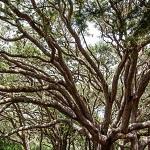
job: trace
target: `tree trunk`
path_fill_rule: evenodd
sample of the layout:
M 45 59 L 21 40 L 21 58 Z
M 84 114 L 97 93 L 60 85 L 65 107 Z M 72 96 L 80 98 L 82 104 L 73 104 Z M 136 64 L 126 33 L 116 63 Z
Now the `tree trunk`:
M 101 146 L 101 150 L 113 150 L 114 148 L 113 149 L 113 144 L 110 138 L 106 143 L 106 144 Z
M 63 150 L 67 150 L 67 136 L 66 139 L 64 137 L 61 144 L 61 149 Z
M 25 139 L 23 142 L 23 146 L 24 150 L 30 150 L 30 148 L 29 144 Z
M 150 137 L 150 128 L 148 128 L 148 134 Z M 148 150 L 150 150 L 150 141 L 148 144 Z M 149 137 L 148 138 L 149 140 Z
M 112 145 L 103 145 L 105 146 L 101 146 L 101 150 L 113 150 L 112 147 Z
M 132 140 L 131 143 L 131 150 L 138 150 L 139 149 L 138 142 L 136 139 L 134 140 Z
M 24 131 L 22 137 L 23 146 L 24 150 L 30 150 L 29 139 L 28 141 L 28 136 Z

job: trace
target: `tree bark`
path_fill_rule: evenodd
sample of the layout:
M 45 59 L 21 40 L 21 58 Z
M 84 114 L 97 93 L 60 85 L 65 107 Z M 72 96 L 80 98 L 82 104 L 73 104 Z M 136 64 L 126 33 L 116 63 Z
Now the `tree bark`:
M 25 139 L 23 142 L 23 146 L 24 150 L 30 150 L 30 148 L 29 144 Z
M 148 144 L 148 150 L 150 150 L 150 141 Z M 148 128 L 148 135 L 150 135 L 150 128 Z M 149 138 L 149 137 L 148 136 L 148 138 Z
M 108 139 L 106 143 L 106 144 L 101 146 L 101 150 L 113 150 L 113 141 L 112 143 L 111 139 Z

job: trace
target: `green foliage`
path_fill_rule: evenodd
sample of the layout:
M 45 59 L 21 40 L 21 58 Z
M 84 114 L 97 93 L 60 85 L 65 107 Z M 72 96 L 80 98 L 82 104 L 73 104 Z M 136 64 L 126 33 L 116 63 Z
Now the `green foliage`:
M 0 68 L 3 69 L 7 68 L 8 66 L 8 64 L 7 64 L 2 61 L 0 63 Z
M 75 20 L 75 24 L 79 29 L 81 31 L 85 31 L 85 30 L 87 26 L 86 22 L 87 20 L 87 15 L 83 7 L 84 5 L 83 1 L 81 4 L 80 2 L 77 6 L 77 8 L 74 15 Z
M 13 52 L 17 54 L 21 54 L 30 56 L 35 55 L 39 56 L 40 54 L 40 50 L 39 52 L 38 48 L 34 47 L 33 44 L 29 43 L 31 42 L 21 41 L 16 42 L 13 46 L 13 47 L 15 47 L 10 49 L 14 51 Z
M 115 55 L 114 50 L 111 46 L 111 45 L 103 43 L 99 43 L 97 44 L 93 47 L 91 47 L 91 50 L 92 52 L 97 58 L 100 62 L 102 64 L 104 64 L 108 66 L 109 67 L 116 64 L 117 60 L 117 57 Z
M 145 49 L 145 53 L 149 58 L 150 56 L 150 48 L 146 48 L 148 49 Z
M 22 150 L 22 149 L 21 145 L 8 141 L 4 140 L 0 140 L 0 150 Z

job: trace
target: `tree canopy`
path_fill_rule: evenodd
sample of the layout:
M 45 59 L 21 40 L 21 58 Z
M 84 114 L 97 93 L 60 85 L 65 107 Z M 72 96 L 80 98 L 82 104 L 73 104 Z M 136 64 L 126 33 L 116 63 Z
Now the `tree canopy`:
M 1 143 L 9 143 L 17 148 L 28 150 L 36 148 L 43 150 L 47 149 L 62 150 L 102 150 L 123 149 L 142 150 L 148 147 L 150 150 L 150 89 L 149 91 L 150 72 L 150 0 L 75 0 L 7 0 L 0 0 L 0 80 L 0 135 Z M 87 39 L 89 34 L 88 28 L 89 24 L 93 24 L 99 34 L 99 41 L 95 44 L 90 43 Z

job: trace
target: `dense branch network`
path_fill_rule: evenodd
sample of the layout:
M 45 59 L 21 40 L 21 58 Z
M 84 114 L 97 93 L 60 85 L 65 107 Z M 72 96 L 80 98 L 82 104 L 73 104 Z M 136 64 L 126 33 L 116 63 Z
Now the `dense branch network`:
M 121 147 L 124 147 L 117 140 L 121 139 L 128 146 L 129 141 L 135 150 L 139 148 L 143 143 L 143 139 L 142 132 L 147 131 L 147 138 L 144 142 L 144 148 L 149 144 L 150 124 L 150 118 L 146 116 L 149 106 L 144 104 L 150 102 L 148 94 L 148 90 L 150 78 L 150 61 L 149 57 L 150 29 L 148 22 L 150 5 L 149 1 L 139 6 L 140 1 L 129 0 L 127 3 L 125 0 L 117 1 L 108 0 L 103 2 L 101 0 L 77 2 L 70 0 L 50 1 L 48 0 L 36 2 L 35 0 L 23 1 L 0 0 L 0 19 L 4 27 L 0 27 L 3 31 L 1 32 L 0 39 L 1 48 L 0 53 L 0 76 L 1 80 L 0 85 L 0 117 L 3 123 L 8 123 L 12 130 L 8 134 L 0 128 L 1 136 L 13 140 L 15 136 L 18 137 L 16 142 L 21 142 L 25 149 L 29 150 L 29 137 L 35 132 L 31 129 L 38 129 L 36 134 L 41 134 L 41 141 L 44 136 L 50 138 L 53 146 L 57 149 L 63 149 L 62 147 L 65 137 L 71 138 L 71 134 L 75 132 L 84 137 L 94 148 L 109 149 L 116 143 Z M 86 34 L 87 30 L 86 25 L 87 22 L 95 23 L 100 33 L 102 42 L 95 46 L 88 45 L 86 38 Z M 63 133 L 63 123 L 66 124 L 68 132 Z M 52 139 L 58 140 L 60 148 Z M 143 24 L 142 20 L 146 21 Z

